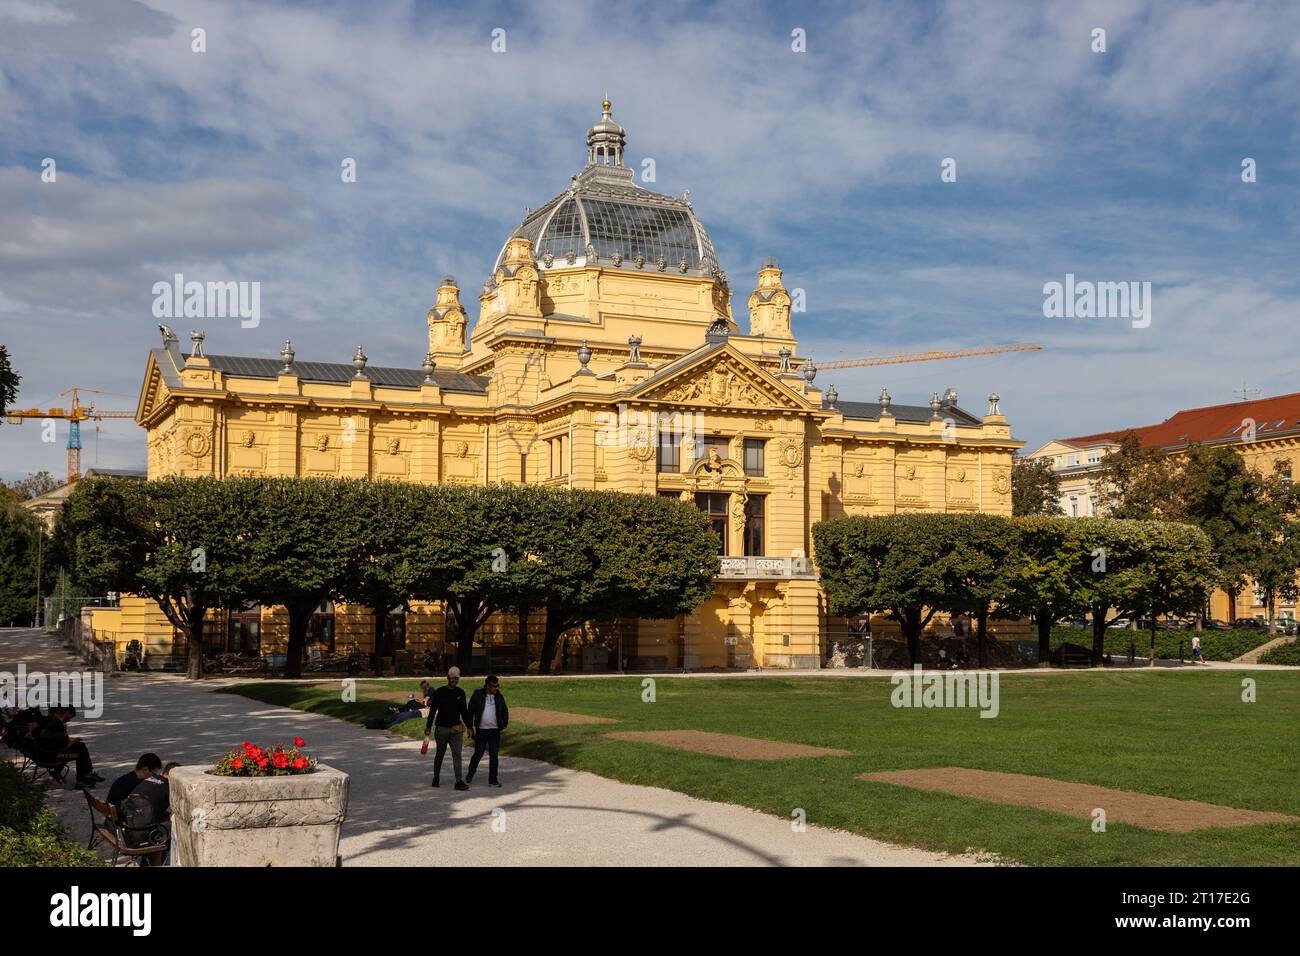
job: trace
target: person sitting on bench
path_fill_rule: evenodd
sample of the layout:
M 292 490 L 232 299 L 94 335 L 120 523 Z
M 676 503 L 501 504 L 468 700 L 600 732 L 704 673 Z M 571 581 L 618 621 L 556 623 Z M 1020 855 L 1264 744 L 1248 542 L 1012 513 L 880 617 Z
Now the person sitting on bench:
M 76 715 L 73 707 L 51 706 L 47 715 L 38 722 L 34 737 L 36 759 L 49 764 L 58 761 L 76 761 L 76 786 L 80 788 L 92 788 L 103 781 L 103 777 L 95 772 L 86 744 L 79 738 L 71 738 L 67 731 L 67 722 Z
M 150 752 L 141 755 L 134 769 L 115 780 L 110 787 L 106 800 L 117 812 L 119 821 L 122 816 L 122 804 L 126 797 L 135 790 L 141 781 L 161 772 L 163 763 L 157 754 Z
M 158 771 L 151 772 L 135 786 L 123 801 L 121 815 L 125 841 L 128 847 L 170 844 L 170 799 L 168 775 L 172 769 L 181 765 L 176 762 L 169 762 Z M 161 865 L 164 853 L 160 852 L 141 859 L 148 860 L 151 865 Z

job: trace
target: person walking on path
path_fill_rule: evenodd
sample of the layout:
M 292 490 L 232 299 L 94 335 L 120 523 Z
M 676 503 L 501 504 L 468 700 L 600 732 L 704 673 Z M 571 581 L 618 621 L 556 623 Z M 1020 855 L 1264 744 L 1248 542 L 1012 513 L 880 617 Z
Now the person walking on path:
M 448 672 L 446 685 L 438 688 L 430 697 L 429 712 L 426 722 L 422 753 L 427 752 L 430 730 L 434 732 L 436 748 L 432 787 L 439 787 L 441 766 L 446 750 L 450 744 L 456 781 L 455 790 L 467 790 L 468 786 L 462 778 L 462 744 L 465 725 L 470 720 L 464 691 L 459 687 L 460 673 L 459 667 L 452 667 Z
M 489 755 L 489 769 L 488 786 L 501 787 L 498 777 L 498 756 L 501 733 L 508 724 L 508 708 L 504 696 L 500 691 L 498 678 L 494 675 L 488 675 L 483 687 L 475 691 L 469 701 L 469 731 L 474 743 L 474 751 L 469 765 L 466 783 L 471 783 L 485 748 Z
M 1196 634 L 1192 639 L 1192 649 L 1194 662 L 1200 663 L 1204 663 L 1201 646 L 1201 638 Z

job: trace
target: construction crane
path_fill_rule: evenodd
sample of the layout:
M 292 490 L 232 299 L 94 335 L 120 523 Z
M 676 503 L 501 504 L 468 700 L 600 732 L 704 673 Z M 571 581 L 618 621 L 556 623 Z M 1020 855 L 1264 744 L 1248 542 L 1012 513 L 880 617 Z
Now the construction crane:
M 813 362 L 814 367 L 819 370 L 862 367 L 943 360 L 1026 351 L 1041 350 L 1042 346 L 1032 343 L 1012 343 L 1014 344 L 989 346 L 966 349 L 936 350 L 871 357 L 828 361 L 823 363 Z
M 81 476 L 81 443 L 80 423 L 87 420 L 122 419 L 133 419 L 136 412 L 117 410 L 97 410 L 94 404 L 81 405 L 80 392 L 93 392 L 99 394 L 107 394 L 98 389 L 83 387 L 73 387 L 59 394 L 63 396 L 71 394 L 71 406 L 66 409 L 59 407 L 44 409 L 10 409 L 5 411 L 5 419 L 7 424 L 20 424 L 27 419 L 62 419 L 70 422 L 67 452 L 68 484 L 74 484 Z

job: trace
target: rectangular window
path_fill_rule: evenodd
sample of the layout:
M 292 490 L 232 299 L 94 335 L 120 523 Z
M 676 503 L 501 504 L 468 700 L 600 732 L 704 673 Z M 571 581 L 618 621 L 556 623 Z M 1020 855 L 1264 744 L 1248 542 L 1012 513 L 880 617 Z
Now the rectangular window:
M 659 438 L 657 464 L 657 471 L 661 473 L 680 473 L 680 454 L 681 436 L 670 429 L 660 428 L 659 433 Z
M 549 440 L 550 460 L 550 477 L 560 477 L 568 473 L 568 464 L 566 454 L 567 436 L 561 436 Z
M 520 461 L 520 484 L 526 484 L 528 480 L 527 469 L 527 454 L 521 452 Z
M 728 543 L 728 503 L 729 495 L 725 493 L 696 493 L 695 498 L 696 504 L 708 517 L 713 530 L 717 533 L 720 541 L 719 554 L 727 555 Z
M 761 477 L 765 475 L 765 447 L 766 441 L 762 439 L 748 439 L 744 439 L 744 470 L 746 475 Z
M 1074 496 L 1070 497 L 1071 516 L 1078 516 L 1078 498 Z
M 722 459 L 730 458 L 730 439 L 724 436 L 715 436 L 704 436 L 697 441 L 696 456 L 697 460 L 710 458 L 710 449 L 716 450 L 718 457 Z
M 764 549 L 765 539 L 765 495 L 751 495 L 745 505 L 744 554 L 748 556 L 761 556 L 765 553 Z

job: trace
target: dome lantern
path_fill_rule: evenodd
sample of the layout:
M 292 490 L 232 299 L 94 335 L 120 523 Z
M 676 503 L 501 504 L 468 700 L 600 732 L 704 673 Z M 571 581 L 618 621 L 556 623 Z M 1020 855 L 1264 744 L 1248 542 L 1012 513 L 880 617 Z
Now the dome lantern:
M 610 99 L 606 96 L 602 104 L 603 114 L 601 120 L 589 129 L 587 136 L 588 154 L 588 165 L 605 165 L 622 166 L 626 140 L 626 131 L 612 120 Z

